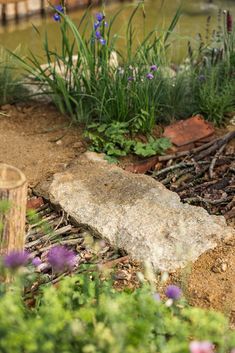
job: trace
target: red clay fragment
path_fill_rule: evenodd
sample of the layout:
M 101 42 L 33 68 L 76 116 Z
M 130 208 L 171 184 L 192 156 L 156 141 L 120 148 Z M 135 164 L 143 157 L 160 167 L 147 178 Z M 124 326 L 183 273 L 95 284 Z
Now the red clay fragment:
M 138 162 L 139 163 L 129 165 L 124 168 L 125 170 L 130 172 L 139 174 L 143 174 L 155 167 L 156 163 L 158 159 L 158 157 L 154 156 L 155 157 L 150 157 L 149 159 Z
M 174 145 L 178 146 L 183 146 L 197 141 L 206 138 L 214 133 L 214 127 L 209 123 L 205 121 L 201 115 L 196 115 L 186 120 L 182 120 L 171 125 L 165 128 L 163 136 L 169 138 Z
M 43 197 L 36 197 L 38 198 L 34 198 L 27 201 L 27 207 L 28 211 L 30 209 L 34 209 L 34 210 L 40 207 L 44 204 L 44 202 L 42 198 Z

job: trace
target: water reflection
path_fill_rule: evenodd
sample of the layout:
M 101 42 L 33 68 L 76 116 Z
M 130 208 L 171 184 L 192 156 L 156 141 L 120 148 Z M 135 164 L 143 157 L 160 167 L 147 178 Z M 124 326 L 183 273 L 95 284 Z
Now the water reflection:
M 185 0 L 182 5 L 182 15 L 176 29 L 175 39 L 177 39 L 177 45 L 173 46 L 171 55 L 174 61 L 178 61 L 184 54 L 185 43 L 190 38 L 195 37 L 197 33 L 204 33 L 206 26 L 206 19 L 209 14 L 211 17 L 211 27 L 215 28 L 216 26 L 219 9 L 229 9 L 235 18 L 235 0 L 207 0 L 203 1 Z M 22 50 L 22 54 L 26 54 L 29 49 L 40 55 L 42 54 L 41 47 L 41 43 L 45 29 L 47 29 L 50 42 L 56 46 L 58 41 L 59 32 L 57 23 L 54 23 L 50 17 L 45 19 L 37 18 L 32 18 L 28 21 L 21 22 L 17 24 L 11 23 L 6 27 L 0 27 L 0 41 L 1 45 L 10 49 L 14 49 L 21 44 Z M 146 21 L 145 22 L 141 10 L 137 15 L 135 19 L 136 29 L 136 41 L 141 40 L 144 34 L 154 28 L 166 28 L 169 24 L 178 7 L 183 2 L 180 0 L 145 0 Z M 132 1 L 131 3 L 122 3 L 118 2 L 108 5 L 106 9 L 106 14 L 108 18 L 121 8 L 123 9 L 113 28 L 113 32 L 118 32 L 122 37 L 129 16 L 137 2 Z M 71 17 L 78 23 L 84 11 L 79 10 L 75 12 L 71 13 Z M 38 28 L 41 33 L 41 38 L 38 36 L 32 26 L 32 22 Z M 119 45 L 121 46 L 125 45 L 124 39 L 120 38 Z M 93 9 L 94 14 L 98 9 Z M 40 60 L 44 61 L 43 56 Z

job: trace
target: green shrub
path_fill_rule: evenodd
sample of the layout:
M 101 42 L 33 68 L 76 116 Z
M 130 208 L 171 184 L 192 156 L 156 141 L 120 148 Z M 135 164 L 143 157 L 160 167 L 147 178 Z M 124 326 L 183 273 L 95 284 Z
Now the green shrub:
M 215 343 L 217 353 L 228 353 L 235 343 L 235 333 L 229 330 L 227 320 L 222 314 L 197 308 L 191 308 L 181 304 L 174 304 L 169 307 L 163 302 L 155 301 L 151 287 L 146 285 L 131 293 L 127 291 L 119 292 L 115 291 L 109 283 L 100 281 L 97 276 L 79 275 L 62 280 L 57 288 L 51 285 L 45 288 L 38 298 L 36 307 L 32 309 L 26 307 L 21 297 L 21 292 L 14 286 L 9 290 L 0 294 L 0 352 L 5 353 L 68 353 L 76 352 L 91 353 L 188 353 L 190 340 L 208 340 Z

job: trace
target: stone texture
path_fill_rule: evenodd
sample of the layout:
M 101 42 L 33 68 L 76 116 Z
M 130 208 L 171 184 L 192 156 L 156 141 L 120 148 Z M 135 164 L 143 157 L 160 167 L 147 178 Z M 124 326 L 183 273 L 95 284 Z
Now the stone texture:
M 172 271 L 194 261 L 204 252 L 215 247 L 220 240 L 235 236 L 234 230 L 227 226 L 223 217 L 211 216 L 202 208 L 181 203 L 177 194 L 166 189 L 162 184 L 147 176 L 132 174 L 108 163 L 99 155 L 89 152 L 81 156 L 79 160 L 65 172 L 55 175 L 49 187 L 49 195 L 52 202 L 59 205 L 78 222 L 89 227 L 98 235 L 109 240 L 112 245 L 125 250 L 129 255 L 138 260 L 151 262 L 154 268 L 163 271 Z

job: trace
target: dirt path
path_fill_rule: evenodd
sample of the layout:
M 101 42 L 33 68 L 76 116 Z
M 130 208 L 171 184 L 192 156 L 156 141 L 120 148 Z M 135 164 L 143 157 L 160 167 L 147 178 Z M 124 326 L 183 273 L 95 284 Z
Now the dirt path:
M 69 129 L 66 135 L 63 139 L 56 142 L 52 142 L 63 134 L 65 130 L 61 126 L 68 126 L 69 122 L 66 118 L 60 115 L 55 108 L 50 105 L 41 105 L 36 103 L 22 106 L 8 106 L 2 107 L 1 111 L 9 116 L 0 115 L 0 162 L 11 164 L 21 169 L 26 175 L 28 179 L 30 187 L 35 187 L 38 182 L 47 178 L 54 173 L 63 170 L 75 158 L 86 149 L 82 140 L 82 131 L 78 128 Z M 188 300 L 193 305 L 220 310 L 230 316 L 231 322 L 235 324 L 235 241 L 226 244 L 222 244 L 212 251 L 208 251 L 199 258 L 191 268 L 186 269 L 179 274 L 172 275 L 171 280 L 181 285 Z M 131 288 L 135 287 L 136 268 L 125 262 L 124 265 L 119 264 L 117 270 L 127 274 L 123 278 L 123 286 L 129 285 Z

